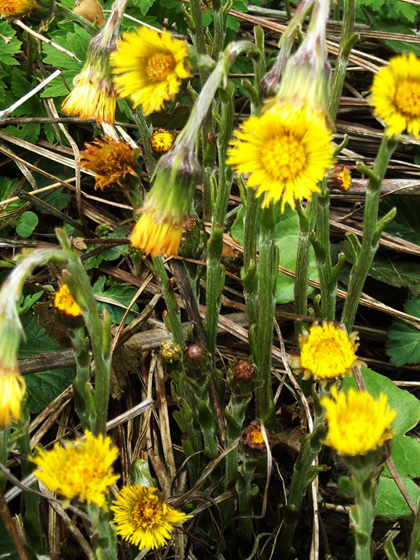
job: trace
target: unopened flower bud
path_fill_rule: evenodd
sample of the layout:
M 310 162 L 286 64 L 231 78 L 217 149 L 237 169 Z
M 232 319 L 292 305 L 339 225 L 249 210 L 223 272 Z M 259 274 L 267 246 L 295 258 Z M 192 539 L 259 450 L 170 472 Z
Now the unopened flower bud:
M 184 349 L 184 360 L 187 366 L 198 366 L 204 363 L 207 359 L 208 355 L 206 350 L 201 346 L 197 344 L 192 345 L 188 346 Z
M 161 342 L 160 353 L 160 358 L 163 366 L 170 369 L 176 366 L 180 361 L 182 357 L 182 350 L 181 346 L 177 343 L 173 341 Z
M 232 373 L 235 378 L 239 381 L 248 382 L 255 378 L 257 371 L 256 367 L 250 363 L 246 360 L 242 360 L 237 362 L 232 365 Z
M 266 446 L 262 430 L 257 421 L 253 421 L 244 431 L 243 438 L 243 445 L 248 447 L 253 450 L 258 450 L 266 452 Z M 269 442 L 269 436 L 266 431 L 266 436 Z

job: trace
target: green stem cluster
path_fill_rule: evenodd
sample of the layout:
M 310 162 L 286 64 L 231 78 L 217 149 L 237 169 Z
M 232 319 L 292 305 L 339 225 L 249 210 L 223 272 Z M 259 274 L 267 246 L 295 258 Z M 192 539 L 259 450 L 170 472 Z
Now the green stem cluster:
M 271 368 L 274 316 L 276 299 L 276 290 L 279 260 L 278 249 L 274 242 L 274 236 L 278 206 L 271 204 L 262 210 L 260 229 L 260 241 L 258 270 L 258 319 L 256 327 L 250 327 L 250 346 L 258 369 L 256 394 L 258 415 L 269 429 L 274 429 L 274 419 L 271 415 L 272 411 Z
M 377 466 L 382 454 L 382 450 L 377 450 L 362 456 L 343 458 L 351 473 L 351 480 L 356 494 L 355 503 L 350 510 L 350 524 L 355 540 L 355 555 L 357 560 L 372 560 L 371 543 L 371 536 L 375 514 L 375 507 L 378 495 L 378 482 L 379 474 Z
M 363 287 L 375 254 L 378 247 L 381 234 L 386 225 L 395 217 L 395 208 L 378 221 L 378 207 L 382 182 L 386 172 L 389 161 L 397 145 L 395 138 L 389 138 L 384 134 L 374 166 L 373 171 L 362 165 L 357 166 L 360 171 L 368 175 L 369 179 L 366 190 L 366 202 L 364 214 L 362 243 L 360 244 L 355 236 L 348 236 L 353 248 L 353 256 L 354 262 L 351 272 L 346 301 L 343 309 L 342 320 L 349 333 L 352 329 Z
M 320 402 L 320 398 L 313 392 L 315 410 L 314 425 L 312 433 L 307 435 L 302 441 L 300 451 L 294 466 L 294 470 L 287 505 L 282 507 L 281 511 L 283 516 L 281 529 L 277 541 L 277 552 L 282 552 L 285 556 L 285 560 L 289 557 L 293 537 L 299 517 L 301 505 L 307 489 L 316 477 L 319 471 L 312 464 L 322 448 L 322 442 L 325 438 L 326 434 L 326 430 L 323 422 L 323 412 Z

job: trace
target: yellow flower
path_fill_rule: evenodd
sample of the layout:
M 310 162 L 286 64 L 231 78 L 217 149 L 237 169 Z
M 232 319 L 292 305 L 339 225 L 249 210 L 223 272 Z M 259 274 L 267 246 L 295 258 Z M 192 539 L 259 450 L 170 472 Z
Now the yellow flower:
M 81 308 L 73 298 L 71 294 L 67 285 L 63 284 L 60 288 L 55 294 L 54 299 L 54 305 L 57 310 L 73 317 L 81 316 Z
M 111 509 L 114 513 L 114 521 L 117 526 L 117 533 L 140 549 L 156 549 L 165 545 L 169 539 L 174 525 L 181 523 L 192 516 L 180 512 L 165 503 L 162 493 L 157 488 L 144 486 L 137 484 L 130 486 L 124 486 L 120 494 Z
M 132 245 L 145 253 L 153 256 L 162 255 L 174 255 L 178 254 L 184 224 L 188 217 L 195 188 L 201 178 L 201 169 L 190 146 L 187 148 L 175 146 L 171 151 L 161 157 L 156 168 L 154 183 L 141 210 L 143 214 L 135 226 L 131 238 Z
M 155 217 L 151 208 L 148 211 L 144 212 L 134 228 L 131 237 L 131 242 L 133 246 L 139 249 L 146 254 L 150 254 L 154 257 L 160 255 L 177 255 L 182 235 L 182 223 L 176 227 L 171 221 L 155 221 Z
M 140 149 L 132 149 L 126 142 L 119 142 L 107 137 L 106 141 L 97 140 L 92 144 L 86 144 L 86 150 L 80 153 L 82 167 L 96 174 L 95 183 L 95 189 L 99 188 L 102 190 L 107 187 L 112 186 L 126 187 L 131 176 L 137 178 L 139 169 L 137 163 L 137 159 L 141 153 Z
M 162 108 L 165 101 L 174 99 L 180 88 L 181 80 L 191 76 L 187 42 L 172 38 L 171 34 L 165 31 L 161 33 L 145 27 L 140 27 L 136 31 L 123 34 L 122 38 L 118 43 L 118 49 L 111 54 L 111 63 L 116 75 L 114 80 L 118 93 L 124 97 L 130 97 L 135 107 L 142 105 L 143 112 L 147 115 Z
M 95 118 L 98 124 L 105 123 L 113 124 L 115 120 L 116 96 L 112 83 L 101 77 L 90 65 L 86 64 L 79 75 L 73 80 L 75 87 L 62 104 L 62 109 L 65 113 L 85 119 Z
M 266 193 L 262 206 L 268 206 L 271 201 L 276 202 L 282 199 L 281 208 L 282 213 L 287 202 L 294 209 L 296 199 L 311 198 L 313 192 L 319 192 L 318 182 L 322 180 L 326 171 L 333 163 L 332 136 L 322 119 L 311 119 L 307 108 L 295 109 L 289 104 L 280 106 L 276 105 L 259 117 L 251 116 L 236 133 L 237 140 L 232 141 L 232 147 L 228 152 L 228 163 L 241 172 L 249 174 L 247 187 L 258 187 L 257 196 Z
M 405 130 L 416 138 L 420 137 L 420 60 L 411 52 L 409 55 L 403 54 L 391 59 L 389 66 L 381 68 L 373 80 L 371 101 L 376 113 L 385 123 L 387 127 L 386 132 L 387 137 L 401 133 Z
M 19 18 L 24 16 L 28 14 L 38 6 L 37 2 L 34 0 L 0 0 L 0 14 L 6 17 L 15 18 Z
M 50 490 L 63 496 L 69 500 L 76 499 L 81 502 L 92 503 L 106 509 L 105 494 L 109 486 L 113 484 L 119 479 L 119 475 L 113 474 L 112 465 L 118 455 L 118 448 L 110 448 L 111 442 L 110 438 L 100 435 L 96 437 L 87 431 L 85 433 L 86 441 L 67 442 L 64 447 L 57 443 L 51 451 L 39 450 L 37 455 L 31 459 L 41 469 L 34 472 L 38 479 L 46 485 Z
M 343 164 L 336 165 L 336 167 L 332 176 L 333 186 L 338 189 L 342 192 L 346 192 L 351 186 L 352 179 L 350 169 Z
M 298 370 L 302 370 L 305 378 L 308 379 L 312 377 L 316 379 L 326 381 L 351 373 L 351 367 L 360 364 L 355 353 L 358 347 L 356 341 L 358 338 L 357 333 L 353 333 L 349 336 L 343 328 L 337 328 L 331 323 L 326 323 L 322 325 L 315 324 L 311 326 L 309 333 L 305 332 L 299 337 L 300 357 L 291 360 L 291 365 Z
M 24 379 L 19 373 L 17 364 L 13 369 L 2 367 L 0 365 L 0 429 L 10 426 L 12 420 L 20 420 L 21 416 L 21 403 L 26 389 Z
M 77 328 L 82 326 L 84 321 L 81 309 L 80 307 L 71 294 L 67 285 L 63 284 L 54 296 L 54 307 L 57 313 L 59 319 L 67 328 Z
M 150 141 L 153 151 L 157 153 L 163 153 L 169 151 L 173 144 L 174 140 L 174 134 L 171 132 L 161 128 L 157 128 L 153 133 L 150 139 Z
M 334 386 L 331 391 L 332 399 L 326 397 L 322 399 L 321 404 L 326 410 L 326 418 L 328 425 L 328 434 L 325 443 L 336 450 L 342 455 L 352 456 L 363 455 L 380 446 L 393 435 L 390 426 L 396 415 L 395 411 L 391 410 L 387 401 L 387 396 L 381 393 L 377 401 L 368 391 L 357 391 L 352 388 L 347 392 L 338 392 Z

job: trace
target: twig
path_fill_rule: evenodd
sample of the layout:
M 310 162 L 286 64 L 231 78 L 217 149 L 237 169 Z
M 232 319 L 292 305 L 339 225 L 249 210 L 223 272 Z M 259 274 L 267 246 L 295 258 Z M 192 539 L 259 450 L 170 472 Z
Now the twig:
M 7 504 L 4 497 L 3 493 L 0 488 L 0 513 L 4 524 L 8 532 L 10 537 L 14 544 L 18 553 L 20 560 L 29 560 L 21 538 L 18 532 L 14 523 Z
M 61 74 L 61 70 L 57 70 L 33 89 L 18 100 L 8 108 L 0 112 L 0 121 L 5 119 L 8 115 L 12 114 L 15 109 L 16 109 L 41 90 L 46 85 L 51 81 Z

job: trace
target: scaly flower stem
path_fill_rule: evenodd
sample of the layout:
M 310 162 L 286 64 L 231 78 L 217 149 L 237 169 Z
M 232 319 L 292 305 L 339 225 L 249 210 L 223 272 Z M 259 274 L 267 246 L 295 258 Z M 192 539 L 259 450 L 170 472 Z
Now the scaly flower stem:
M 356 542 L 355 551 L 356 560 L 371 560 L 372 557 L 370 545 L 372 529 L 375 516 L 375 509 L 378 493 L 378 479 L 377 458 L 378 451 L 362 456 L 350 457 L 343 457 L 343 462 L 349 467 L 351 474 L 351 480 L 356 493 L 355 503 L 350 510 L 350 524 Z
M 202 20 L 202 6 L 199 0 L 191 0 L 190 5 L 191 13 L 194 26 L 193 34 L 194 38 L 195 47 L 198 54 L 206 55 L 207 53 L 205 37 L 203 25 Z M 200 76 L 203 84 L 208 74 L 207 72 L 200 69 Z
M 44 541 L 42 534 L 40 523 L 40 498 L 36 495 L 26 492 L 24 494 L 26 513 L 30 521 L 30 525 L 27 530 L 28 545 L 36 552 L 41 554 L 46 552 L 43 545 Z M 23 433 L 17 442 L 18 449 L 20 453 L 27 456 L 31 455 L 32 451 L 30 447 L 30 440 L 26 425 Z M 27 461 L 21 461 L 22 478 L 25 478 L 33 472 L 33 465 Z M 29 413 L 25 410 L 24 414 L 29 418 Z
M 370 176 L 366 190 L 366 204 L 364 214 L 364 226 L 362 243 L 351 272 L 347 296 L 344 307 L 342 317 L 342 321 L 346 327 L 348 332 L 351 332 L 363 287 L 375 254 L 379 244 L 380 234 L 383 229 L 393 216 L 389 214 L 384 218 L 378 222 L 378 207 L 382 182 L 390 159 L 397 145 L 397 141 L 393 138 L 388 139 L 384 133 L 382 141 L 374 166 L 373 172 L 369 170 Z
M 420 499 L 417 506 L 417 513 L 415 519 L 412 533 L 410 546 L 407 558 L 407 560 L 418 560 L 420 557 Z
M 328 110 L 333 123 L 334 122 L 338 111 L 341 96 L 350 53 L 352 48 L 359 38 L 359 35 L 353 35 L 356 5 L 356 0 L 344 0 L 343 15 L 343 25 L 340 43 L 340 48 L 336 64 L 332 86 Z
M 10 431 L 11 431 L 9 427 L 0 430 L 0 464 L 4 466 L 6 465 L 9 449 L 9 441 Z M 3 475 L 0 475 L 0 490 L 4 492 L 6 479 L 3 479 Z
M 146 119 L 142 110 L 140 106 L 134 111 L 132 111 L 132 115 L 137 127 L 139 134 L 143 150 L 143 156 L 146 168 L 149 175 L 151 178 L 153 176 L 156 166 L 156 160 L 150 143 L 151 131 L 149 126 L 146 121 Z
M 325 180 L 322 183 L 322 194 L 317 196 L 317 232 L 316 239 L 313 240 L 321 287 L 321 301 L 322 317 L 331 320 L 335 319 L 336 292 L 337 280 L 333 275 L 332 266 L 330 244 L 329 215 L 329 194 Z
M 300 229 L 299 234 L 295 275 L 294 294 L 294 300 L 295 314 L 307 316 L 307 305 L 309 273 L 309 269 L 310 235 L 314 226 L 316 215 L 316 193 L 312 199 L 307 202 L 305 210 L 303 209 L 299 200 L 296 200 L 296 207 L 299 218 L 299 225 Z M 301 334 L 303 325 L 297 322 L 295 326 L 297 335 Z
M 169 279 L 161 257 L 153 257 L 153 263 L 157 274 L 159 278 L 159 284 L 166 303 L 170 325 L 170 329 L 176 343 L 177 343 L 183 348 L 185 345 L 184 334 L 183 334 L 181 321 L 176 300 L 174 299 L 174 295 L 169 288 Z
M 89 278 L 77 254 L 73 251 L 63 230 L 57 229 L 56 234 L 67 260 L 67 266 L 68 274 L 66 280 L 71 292 L 77 292 L 81 299 L 81 304 L 82 311 L 90 337 L 95 365 L 95 388 L 93 400 L 96 417 L 93 435 L 106 434 L 106 424 L 108 411 L 111 357 L 110 346 L 110 331 L 111 323 L 108 313 L 104 313 L 102 321 L 99 315 Z
M 225 5 L 223 7 L 221 0 L 212 0 L 213 14 L 214 33 L 213 44 L 213 58 L 217 61 L 219 57 L 220 53 L 223 49 L 226 35 L 226 28 L 225 24 L 226 18 L 233 3 L 232 0 L 227 0 Z
M 248 315 L 250 325 L 256 324 L 258 319 L 258 299 L 257 276 L 256 267 L 257 241 L 259 218 L 261 207 L 256 196 L 256 191 L 252 188 L 246 188 L 244 206 L 245 213 L 244 218 L 244 270 L 245 274 L 243 282 Z
M 260 258 L 258 268 L 258 320 L 254 335 L 251 336 L 251 347 L 256 363 L 258 371 L 256 396 L 257 400 L 257 414 L 264 421 L 271 411 L 270 401 L 272 396 L 271 383 L 271 362 L 273 335 L 273 328 L 275 304 L 275 294 L 278 270 L 277 248 L 274 243 L 274 235 L 278 206 L 271 204 L 262 210 L 261 220 L 260 247 L 259 254 Z
M 93 400 L 93 393 L 90 385 L 91 361 L 89 350 L 89 339 L 84 337 L 84 327 L 77 329 L 69 329 L 69 333 L 76 361 L 76 377 L 73 381 L 73 386 L 75 398 L 75 408 L 81 422 L 83 429 L 92 432 L 94 428 L 96 415 Z
M 321 396 L 325 396 L 325 392 L 321 387 L 319 397 L 314 395 L 315 412 L 314 421 L 314 425 L 312 433 L 307 435 L 302 441 L 298 457 L 295 463 L 288 501 L 287 505 L 282 508 L 283 516 L 283 523 L 277 541 L 276 552 L 283 553 L 285 560 L 289 557 L 293 537 L 299 518 L 300 510 L 305 493 L 310 481 L 310 470 L 316 457 L 322 448 L 321 440 L 325 439 L 326 431 L 323 421 L 323 410 L 319 403 Z
M 218 117 L 219 131 L 218 147 L 219 165 L 219 177 L 218 184 L 215 194 L 215 202 L 213 210 L 211 235 L 208 243 L 207 264 L 207 282 L 205 327 L 207 347 L 211 355 L 215 357 L 218 318 L 221 305 L 221 297 L 224 286 L 225 276 L 225 269 L 220 262 L 223 246 L 223 228 L 233 177 L 232 169 L 226 163 L 226 154 L 230 139 L 233 125 L 234 113 L 233 99 L 234 87 L 232 83 L 228 83 L 226 90 L 220 93 L 221 102 L 221 113 Z

